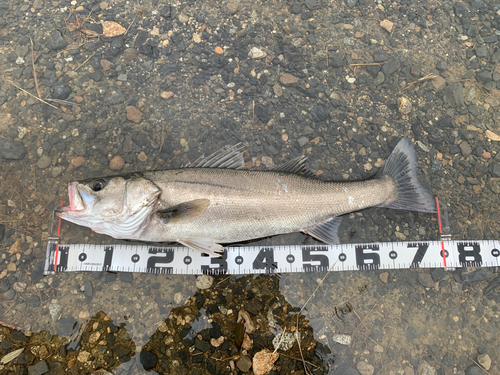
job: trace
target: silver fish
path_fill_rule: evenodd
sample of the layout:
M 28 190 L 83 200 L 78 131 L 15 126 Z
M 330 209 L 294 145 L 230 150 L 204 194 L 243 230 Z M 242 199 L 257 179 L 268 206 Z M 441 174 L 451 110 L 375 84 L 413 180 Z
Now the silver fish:
M 301 156 L 269 171 L 241 170 L 245 166 L 242 151 L 237 147 L 223 149 L 184 168 L 159 171 L 132 173 L 128 175 L 99 178 L 78 182 L 70 182 L 68 189 L 70 204 L 66 207 L 60 207 L 56 211 L 61 218 L 115 238 L 157 242 L 176 242 L 196 250 L 215 256 L 223 250 L 222 244 L 237 242 L 280 234 L 300 231 L 328 244 L 339 244 L 337 233 L 342 215 L 373 206 L 425 212 L 436 212 L 435 198 L 418 182 L 416 156 L 413 146 L 409 140 L 403 138 L 397 145 L 383 167 L 373 179 L 348 182 L 325 181 L 318 178 L 305 167 L 306 158 Z

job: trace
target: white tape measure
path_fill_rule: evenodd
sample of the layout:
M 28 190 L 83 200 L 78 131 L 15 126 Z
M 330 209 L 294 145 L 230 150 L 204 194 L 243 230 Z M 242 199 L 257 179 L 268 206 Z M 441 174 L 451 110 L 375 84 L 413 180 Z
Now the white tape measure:
M 185 247 L 169 247 L 126 245 L 59 244 L 55 238 L 48 242 L 45 273 L 76 271 L 112 271 L 191 275 L 202 274 L 244 274 L 304 272 L 333 271 L 390 269 L 423 268 L 500 267 L 500 240 L 487 240 L 395 242 L 366 244 L 320 245 L 264 246 L 226 247 L 220 258 L 214 258 Z

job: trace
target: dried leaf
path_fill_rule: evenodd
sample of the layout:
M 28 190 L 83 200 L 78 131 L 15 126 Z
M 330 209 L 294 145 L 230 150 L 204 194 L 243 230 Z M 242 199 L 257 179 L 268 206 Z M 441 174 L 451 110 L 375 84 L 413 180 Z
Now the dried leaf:
M 81 28 L 80 31 L 85 34 L 91 37 L 99 37 L 97 36 L 101 35 L 96 32 L 95 31 L 83 28 Z
M 103 36 L 108 37 L 113 37 L 117 36 L 122 35 L 126 32 L 126 29 L 122 26 L 116 22 L 112 21 L 105 21 L 103 24 Z
M 496 134 L 489 130 L 485 130 L 487 131 L 485 133 L 487 137 L 491 140 L 496 141 L 500 141 L 500 136 Z
M 5 364 L 9 363 L 11 361 L 19 356 L 24 350 L 24 348 L 20 348 L 9 353 L 1 358 L 0 363 Z

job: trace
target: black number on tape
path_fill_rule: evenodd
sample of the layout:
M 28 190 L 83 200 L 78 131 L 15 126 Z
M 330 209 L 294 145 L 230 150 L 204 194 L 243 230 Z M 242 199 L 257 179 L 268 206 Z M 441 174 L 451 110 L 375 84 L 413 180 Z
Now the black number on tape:
M 69 246 L 59 246 L 58 251 L 58 260 L 57 271 L 66 271 L 67 269 L 68 262 Z
M 112 262 L 114 248 L 111 246 L 106 246 L 104 250 L 105 254 L 102 271 L 107 271 L 110 269 Z
M 137 263 L 140 259 L 140 256 L 138 254 L 134 254 L 133 256 L 132 254 L 131 260 L 133 263 Z
M 265 269 L 267 273 L 272 273 L 277 268 L 277 264 L 274 261 L 274 252 L 273 248 L 262 248 L 253 262 L 253 269 Z
M 380 255 L 375 251 L 379 251 L 379 245 L 358 245 L 355 247 L 356 257 L 356 262 L 358 269 L 364 270 L 373 269 L 378 269 L 380 266 Z
M 172 262 L 174 258 L 174 251 L 170 249 L 158 248 L 149 248 L 148 251 L 149 254 L 165 254 L 162 256 L 149 256 L 147 263 L 147 268 L 148 272 L 155 273 L 171 274 L 173 271 L 173 267 L 161 266 L 164 264 L 168 264 Z
M 324 246 L 320 246 L 316 247 L 302 247 L 303 266 L 304 270 L 308 272 L 312 272 L 322 270 L 328 270 L 329 266 L 329 259 L 327 255 L 323 254 L 315 254 L 315 252 L 328 252 L 328 248 Z M 315 264 L 311 262 L 320 262 Z M 312 263 L 305 263 L 310 262 Z
M 495 248 L 493 249 L 492 249 L 491 253 L 493 257 L 499 257 L 500 255 L 500 250 Z
M 192 263 L 192 258 L 189 256 L 185 256 L 184 259 L 184 264 L 188 265 Z
M 225 249 L 224 251 L 219 258 L 210 257 L 210 265 L 202 265 L 201 268 L 203 274 L 226 274 L 227 272 L 228 267 L 227 262 L 227 253 Z M 210 267 L 214 265 L 218 266 L 216 267 Z M 202 256 L 203 256 L 207 254 L 202 254 Z
M 459 255 L 459 262 L 465 267 L 477 267 L 481 266 L 482 262 L 482 257 L 480 253 L 480 247 L 479 243 L 459 243 L 457 244 Z
M 420 264 L 424 257 L 426 253 L 429 246 L 429 244 L 427 243 L 409 243 L 406 248 L 417 248 L 417 250 L 412 261 L 411 268 L 416 268 L 420 267 Z

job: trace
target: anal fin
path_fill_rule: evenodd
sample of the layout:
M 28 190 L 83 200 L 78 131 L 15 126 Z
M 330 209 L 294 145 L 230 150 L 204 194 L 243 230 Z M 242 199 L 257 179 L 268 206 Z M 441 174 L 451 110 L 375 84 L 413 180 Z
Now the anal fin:
M 325 243 L 334 245 L 340 243 L 338 236 L 338 230 L 342 220 L 342 216 L 338 216 L 324 223 L 307 228 L 300 231 L 311 236 Z
M 206 254 L 216 257 L 220 257 L 223 250 L 223 246 L 218 243 L 219 240 L 214 238 L 190 238 L 188 239 L 177 239 L 176 241 L 180 243 L 185 246 Z

